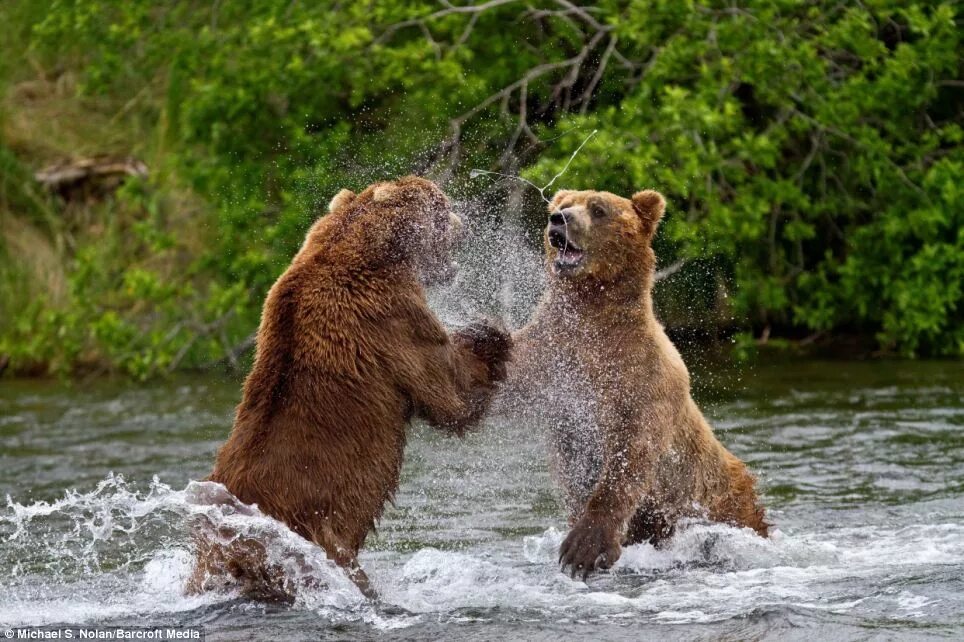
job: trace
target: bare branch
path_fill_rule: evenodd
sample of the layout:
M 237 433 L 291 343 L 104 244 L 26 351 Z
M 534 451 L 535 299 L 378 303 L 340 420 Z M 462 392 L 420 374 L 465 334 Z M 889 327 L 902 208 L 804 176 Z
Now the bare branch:
M 237 371 L 240 367 L 240 357 L 255 347 L 257 339 L 257 334 L 255 331 L 240 342 L 226 350 L 224 357 L 217 361 L 205 364 L 202 368 L 204 369 L 227 366 L 232 370 Z M 222 338 L 222 346 L 224 342 Z
M 596 9 L 589 7 L 584 7 L 578 6 L 567 0 L 556 0 L 556 4 L 560 5 L 580 18 L 585 22 L 598 31 L 607 31 L 612 28 L 601 23 L 592 16 L 590 12 Z
M 473 13 L 461 35 L 454 45 L 455 48 L 462 46 L 469 38 L 479 17 L 480 13 Z
M 226 324 L 234 315 L 236 311 L 233 307 L 210 323 L 184 322 L 175 327 L 178 331 L 186 325 L 193 329 L 193 333 L 187 341 L 178 351 L 167 366 L 167 373 L 175 371 L 186 356 L 199 339 L 219 333 L 221 338 L 222 346 L 227 350 L 225 331 Z M 172 339 L 177 332 L 173 331 L 167 335 Z M 236 362 L 236 358 L 232 358 L 232 363 Z
M 571 0 L 549 0 L 542 9 L 529 6 L 520 9 L 518 20 L 533 20 L 540 24 L 544 20 L 555 20 L 569 26 L 580 48 L 577 54 L 565 60 L 536 64 L 515 81 L 490 95 L 463 113 L 451 119 L 449 135 L 429 157 L 434 159 L 428 166 L 448 165 L 442 175 L 449 175 L 457 165 L 461 154 L 461 139 L 464 124 L 489 108 L 498 108 L 505 117 L 516 121 L 499 162 L 500 168 L 510 162 L 523 138 L 533 147 L 542 145 L 531 124 L 531 117 L 545 118 L 553 112 L 578 111 L 585 114 L 612 61 L 616 61 L 625 69 L 634 71 L 640 67 L 619 51 L 617 37 L 613 34 L 614 26 L 604 23 L 593 14 L 600 9 L 592 6 L 583 6 Z M 482 14 L 512 4 L 518 4 L 520 0 L 488 0 L 475 4 L 457 5 L 448 0 L 440 0 L 441 9 L 388 26 L 374 41 L 375 45 L 387 43 L 397 31 L 416 27 L 424 36 L 438 58 L 468 42 Z M 454 15 L 466 15 L 467 21 L 450 43 L 435 40 L 429 22 Z M 550 75 L 560 74 L 541 99 L 534 101 L 533 83 Z M 606 46 L 594 66 L 586 63 L 604 40 Z
M 582 57 L 579 55 L 563 61 L 540 64 L 530 69 L 523 77 L 491 95 L 471 109 L 451 121 L 460 125 L 495 103 L 536 79 L 553 71 L 570 67 L 581 63 Z
M 861 148 L 866 148 L 865 145 L 845 132 L 831 126 L 826 125 L 815 118 L 797 109 L 792 109 L 793 113 L 817 128 L 821 131 L 829 133 L 844 140 L 854 146 Z M 905 184 L 917 192 L 927 200 L 929 200 L 927 193 L 907 176 L 903 168 L 886 155 L 880 157 L 891 166 Z
M 382 44 L 398 31 L 405 28 L 423 25 L 427 21 L 433 20 L 451 15 L 464 14 L 479 14 L 490 9 L 504 5 L 519 2 L 519 0 L 489 0 L 480 4 L 459 6 L 444 2 L 445 8 L 424 16 L 407 20 L 391 25 L 375 40 L 375 44 Z
M 610 58 L 615 49 L 618 37 L 613 35 L 610 39 L 605 51 L 590 82 L 581 96 L 582 106 L 580 110 L 580 114 L 584 115 L 587 111 L 590 100 L 604 74 Z
M 544 63 L 532 68 L 518 80 L 489 96 L 472 108 L 450 121 L 451 133 L 448 139 L 443 142 L 441 156 L 448 155 L 450 166 L 457 164 L 462 125 L 467 121 L 499 101 L 506 103 L 517 90 L 521 93 L 518 133 L 512 137 L 516 140 L 504 151 L 503 160 L 507 157 L 518 138 L 518 134 L 525 133 L 531 142 L 539 142 L 527 121 L 527 111 L 528 89 L 531 82 L 556 70 L 581 67 L 586 54 L 586 48 L 576 56 L 567 60 L 551 63 Z M 567 77 L 554 90 L 554 94 L 558 94 L 566 82 L 575 82 Z
M 418 26 L 435 53 L 436 60 L 441 61 L 443 53 L 441 45 L 435 40 L 427 25 L 422 21 Z

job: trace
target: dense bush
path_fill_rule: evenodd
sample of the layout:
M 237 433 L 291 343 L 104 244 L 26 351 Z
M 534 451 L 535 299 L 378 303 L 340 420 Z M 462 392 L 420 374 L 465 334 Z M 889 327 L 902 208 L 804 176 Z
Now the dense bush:
M 638 185 L 654 185 L 670 193 L 676 211 L 665 232 L 683 255 L 696 259 L 716 256 L 731 288 L 736 315 L 760 327 L 769 323 L 828 331 L 874 333 L 883 348 L 907 353 L 964 354 L 964 171 L 960 27 L 951 4 L 883 2 L 855 3 L 748 2 L 742 9 L 681 8 L 678 3 L 640 3 L 613 22 L 621 42 L 633 49 L 646 68 L 637 84 L 614 103 L 562 124 L 600 129 L 587 153 L 574 161 L 583 182 L 625 192 Z M 564 161 L 564 155 L 551 148 L 538 163 L 548 169 Z
M 964 221 L 960 7 L 954 3 L 869 1 L 854 3 L 748 0 L 744 2 L 600 1 L 587 8 L 565 0 L 491 0 L 470 5 L 392 0 L 329 4 L 267 0 L 229 3 L 65 0 L 45 4 L 22 2 L 0 6 L 4 43 L 0 80 L 8 90 L 0 118 L 9 122 L 33 109 L 14 89 L 40 75 L 48 82 L 73 79 L 62 100 L 93 116 L 74 120 L 86 150 L 133 153 L 148 160 L 152 176 L 89 208 L 88 225 L 56 244 L 69 287 L 58 302 L 32 291 L 29 303 L 2 310 L 0 349 L 20 365 L 97 362 L 141 376 L 217 360 L 254 328 L 262 294 L 290 258 L 319 207 L 335 190 L 414 170 L 453 184 L 475 166 L 541 178 L 555 174 L 591 130 L 598 129 L 563 179 L 566 185 L 626 192 L 649 185 L 665 192 L 672 206 L 659 246 L 662 261 L 687 260 L 676 306 L 687 316 L 687 286 L 702 290 L 714 314 L 689 313 L 749 331 L 801 336 L 814 332 L 871 334 L 886 352 L 957 355 L 964 353 Z M 7 125 L 0 146 L 6 183 L 9 167 L 31 167 L 58 154 L 77 153 Z M 2 197 L 0 208 L 16 224 L 36 218 L 21 198 Z M 0 258 L 8 283 L 17 283 L 17 259 L 9 249 Z M 54 225 L 42 229 L 51 238 L 68 233 Z M 66 207 L 50 198 L 43 208 Z

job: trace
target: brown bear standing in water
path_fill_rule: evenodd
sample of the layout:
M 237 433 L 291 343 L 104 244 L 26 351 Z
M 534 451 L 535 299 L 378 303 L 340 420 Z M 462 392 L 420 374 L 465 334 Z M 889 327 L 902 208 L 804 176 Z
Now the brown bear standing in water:
M 718 440 L 691 397 L 688 370 L 654 315 L 651 296 L 656 258 L 650 245 L 666 203 L 658 192 L 647 190 L 635 194 L 631 200 L 598 191 L 561 191 L 553 198 L 545 239 L 550 286 L 531 323 L 515 334 L 515 355 L 507 383 L 509 406 L 551 424 L 550 444 L 552 471 L 563 487 L 572 529 L 560 547 L 560 562 L 585 578 L 592 569 L 610 567 L 620 555 L 622 545 L 646 541 L 656 543 L 670 536 L 680 517 L 697 516 L 749 528 L 766 537 L 768 528 L 754 488 L 756 478 Z
M 330 213 L 315 223 L 289 268 L 272 287 L 264 304 L 254 365 L 246 381 L 231 435 L 218 453 L 210 481 L 222 483 L 235 498 L 257 507 L 324 549 L 329 557 L 346 569 L 366 595 L 372 592 L 356 560 L 357 553 L 398 486 L 408 422 L 416 416 L 449 433 L 460 434 L 484 414 L 497 382 L 503 379 L 511 338 L 499 329 L 478 324 L 449 335 L 428 307 L 422 285 L 451 275 L 451 250 L 461 226 L 443 193 L 428 180 L 411 177 L 374 185 L 357 195 L 343 189 L 331 203 Z M 244 595 L 265 599 L 290 599 L 291 588 L 277 568 L 268 564 L 264 546 L 250 539 L 232 540 L 232 534 L 208 532 L 198 534 L 198 563 L 188 589 L 194 592 L 225 583 L 239 584 Z M 231 504 L 231 498 L 214 496 L 209 501 Z

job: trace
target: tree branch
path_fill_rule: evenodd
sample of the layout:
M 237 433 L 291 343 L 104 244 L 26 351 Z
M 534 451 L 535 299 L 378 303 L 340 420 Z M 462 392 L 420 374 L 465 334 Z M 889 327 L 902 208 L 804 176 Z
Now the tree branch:
M 424 16 L 403 21 L 391 25 L 375 40 L 373 44 L 383 44 L 388 40 L 398 31 L 407 27 L 424 26 L 425 22 L 451 15 L 479 14 L 490 9 L 517 2 L 521 0 L 490 0 L 477 5 L 452 5 L 448 2 L 443 2 L 445 8 Z

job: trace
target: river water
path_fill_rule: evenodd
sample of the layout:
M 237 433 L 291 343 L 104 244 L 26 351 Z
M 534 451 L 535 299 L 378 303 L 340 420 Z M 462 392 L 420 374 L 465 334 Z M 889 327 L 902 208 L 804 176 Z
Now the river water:
M 304 589 L 292 607 L 268 607 L 217 594 L 185 598 L 181 589 L 192 562 L 185 521 L 199 510 L 184 488 L 209 472 L 215 449 L 226 436 L 239 392 L 238 380 L 192 377 L 144 386 L 105 381 L 86 384 L 6 380 L 0 386 L 0 625 L 191 625 L 203 627 L 209 639 L 573 639 L 919 639 L 964 637 L 964 367 L 960 362 L 861 362 L 781 361 L 732 370 L 708 365 L 693 371 L 699 400 L 723 442 L 756 472 L 775 532 L 768 541 L 734 528 L 696 523 L 682 530 L 661 550 L 643 544 L 626 549 L 615 569 L 582 583 L 560 573 L 554 559 L 566 525 L 547 470 L 543 437 L 529 427 L 495 417 L 466 440 L 446 438 L 421 425 L 412 429 L 400 491 L 361 558 L 381 595 L 381 603 L 368 604 L 320 554 L 266 518 L 249 517 L 251 529 L 271 535 L 277 555 L 299 553 L 322 588 Z

